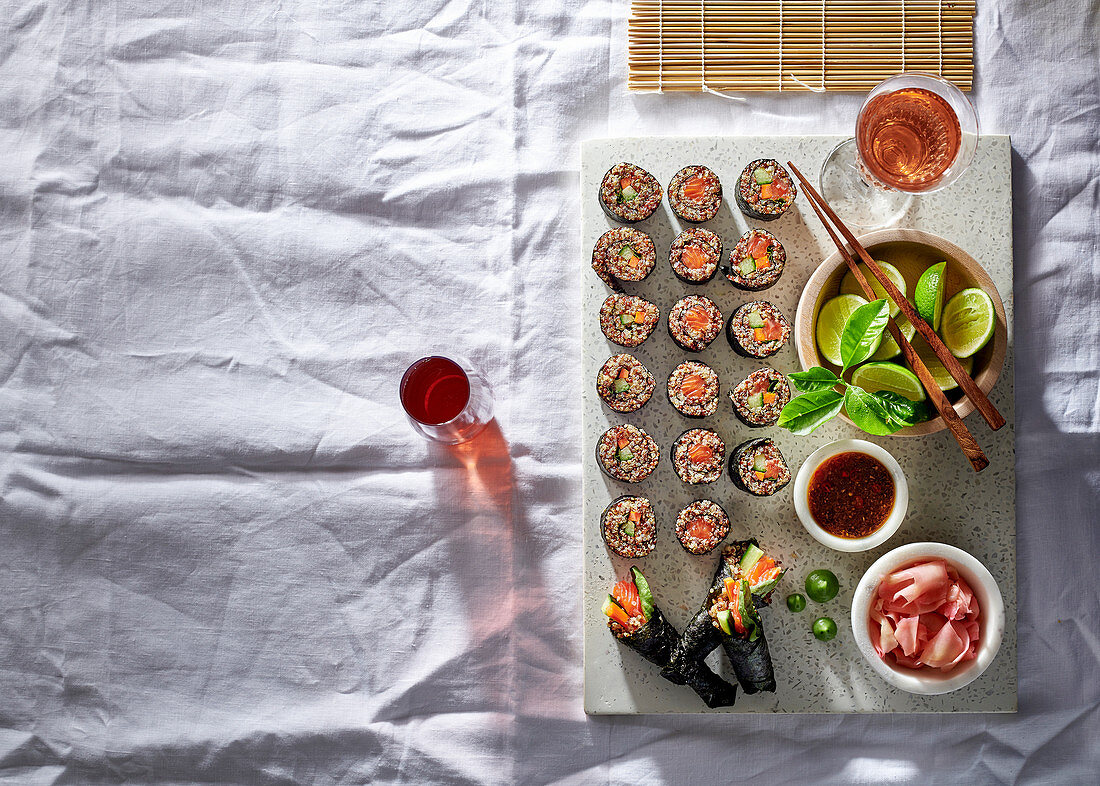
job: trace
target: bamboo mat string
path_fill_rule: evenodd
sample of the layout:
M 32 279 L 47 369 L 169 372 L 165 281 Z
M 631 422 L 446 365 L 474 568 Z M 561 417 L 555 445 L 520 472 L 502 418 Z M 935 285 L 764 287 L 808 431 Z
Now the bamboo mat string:
M 778 85 L 778 90 L 783 92 L 783 43 L 784 39 L 783 30 L 784 13 L 783 0 L 778 0 L 778 54 L 779 62 Z
M 791 79 L 806 90 L 817 93 L 822 93 L 826 92 L 825 83 L 826 59 L 826 0 L 821 0 L 821 83 L 819 87 L 813 87 L 798 78 L 793 72 L 789 73 Z M 780 53 L 782 53 L 782 0 L 780 0 Z M 780 90 L 782 90 L 782 76 L 780 82 Z
M 664 48 L 663 31 L 664 11 L 663 0 L 659 0 L 658 9 L 658 60 L 657 93 L 663 93 L 663 60 Z
M 907 72 L 906 59 L 906 18 L 907 16 L 905 0 L 901 0 L 901 72 Z
M 706 65 L 705 4 L 705 0 L 700 0 L 700 77 L 701 91 L 707 93 L 720 97 L 727 100 L 742 103 L 747 102 L 744 98 L 727 95 L 717 90 L 710 88 L 706 82 Z M 663 16 L 663 0 L 661 0 L 659 7 Z
M 937 74 L 942 77 L 943 73 L 943 29 L 942 6 L 942 0 L 937 0 L 937 29 L 938 51 L 938 69 Z

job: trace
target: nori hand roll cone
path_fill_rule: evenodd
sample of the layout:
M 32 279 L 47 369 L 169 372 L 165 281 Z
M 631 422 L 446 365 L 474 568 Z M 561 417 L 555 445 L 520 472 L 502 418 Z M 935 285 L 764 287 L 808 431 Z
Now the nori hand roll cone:
M 777 686 L 767 641 L 756 608 L 768 604 L 784 570 L 776 560 L 765 555 L 753 538 L 732 543 L 723 549 L 722 565 L 725 573 L 733 582 L 743 582 L 743 586 L 753 600 L 745 604 L 748 618 L 744 632 L 735 631 L 722 639 L 723 648 L 745 693 L 752 694 L 761 691 L 775 692 Z
M 654 604 L 648 584 L 638 569 L 631 566 L 631 581 L 618 582 L 605 604 L 604 611 L 609 618 L 609 628 L 615 637 L 650 662 L 662 667 L 662 676 L 677 684 L 686 684 L 694 690 L 709 708 L 733 705 L 736 698 L 736 687 L 718 676 L 705 664 L 698 662 L 686 662 L 682 669 L 677 671 L 675 680 L 665 674 L 664 667 L 668 664 L 672 651 L 681 637 Z
M 721 595 L 713 596 L 708 615 L 737 677 L 739 683 L 747 695 L 763 690 L 774 691 L 776 687 L 773 667 L 761 623 L 754 604 L 747 579 L 726 577 Z

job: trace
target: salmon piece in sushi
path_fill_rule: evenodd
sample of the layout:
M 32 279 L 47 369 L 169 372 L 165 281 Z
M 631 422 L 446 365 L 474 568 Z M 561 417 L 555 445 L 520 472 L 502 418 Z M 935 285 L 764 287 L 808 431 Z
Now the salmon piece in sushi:
M 712 300 L 701 296 L 693 295 L 678 300 L 669 311 L 668 322 L 669 334 L 679 347 L 690 352 L 699 352 L 706 348 L 714 339 L 722 329 L 722 314 Z
M 720 208 L 722 201 L 722 187 L 718 176 L 708 167 L 701 165 L 690 165 L 680 170 L 669 183 L 668 190 L 669 203 L 678 218 L 691 223 L 700 223 L 714 218 Z
M 672 406 L 683 415 L 690 418 L 700 418 L 712 415 L 717 411 L 719 399 L 719 378 L 717 373 L 706 364 L 695 361 L 685 361 L 677 366 L 670 375 L 667 385 L 667 395 Z
M 679 234 L 673 242 L 670 249 L 670 264 L 676 277 L 685 283 L 695 285 L 707 283 L 713 278 L 720 265 L 722 250 L 721 241 L 717 234 L 701 227 L 693 227 L 685 230 Z

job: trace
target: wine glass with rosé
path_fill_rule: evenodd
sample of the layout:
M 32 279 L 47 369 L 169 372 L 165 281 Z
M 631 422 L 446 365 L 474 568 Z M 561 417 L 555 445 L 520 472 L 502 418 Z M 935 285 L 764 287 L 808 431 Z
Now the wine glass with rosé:
M 464 359 L 439 356 L 428 356 L 415 361 L 406 371 L 401 380 L 399 391 L 401 403 L 412 426 L 422 436 L 432 441 L 453 445 L 468 441 L 479 434 L 492 419 L 493 402 L 491 388 L 486 378 Z
M 950 82 L 934 74 L 911 72 L 892 77 L 877 85 L 867 96 L 857 116 L 855 137 L 838 145 L 826 159 L 821 171 L 821 194 L 845 222 L 863 229 L 873 229 L 894 223 L 905 213 L 914 197 L 945 188 L 959 178 L 972 161 L 976 152 L 979 132 L 977 115 L 967 97 Z

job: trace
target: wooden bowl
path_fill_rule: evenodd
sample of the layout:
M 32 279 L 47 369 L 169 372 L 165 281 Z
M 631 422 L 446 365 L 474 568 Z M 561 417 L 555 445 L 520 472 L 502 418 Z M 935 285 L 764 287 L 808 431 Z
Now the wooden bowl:
M 913 229 L 885 229 L 862 235 L 858 239 L 874 259 L 889 262 L 897 267 L 907 281 L 906 295 L 912 300 L 914 286 L 924 269 L 941 261 L 947 260 L 945 301 L 962 289 L 976 287 L 985 291 L 993 301 L 997 322 L 993 339 L 974 356 L 973 377 L 981 390 L 988 394 L 1001 372 L 1007 352 L 1007 324 L 1002 300 L 991 278 L 977 261 L 956 245 L 936 235 Z M 835 252 L 820 264 L 803 289 L 795 316 L 795 333 L 799 359 L 803 369 L 818 365 L 829 368 L 839 375 L 840 369 L 819 356 L 814 328 L 821 305 L 839 293 L 841 282 L 848 269 L 839 252 Z M 893 436 L 919 436 L 938 432 L 946 428 L 943 418 L 938 416 L 926 422 L 899 430 Z M 945 392 L 961 418 L 976 410 L 974 405 L 962 392 L 960 387 Z M 851 423 L 842 410 L 841 417 Z M 922 341 L 917 333 L 914 343 Z

